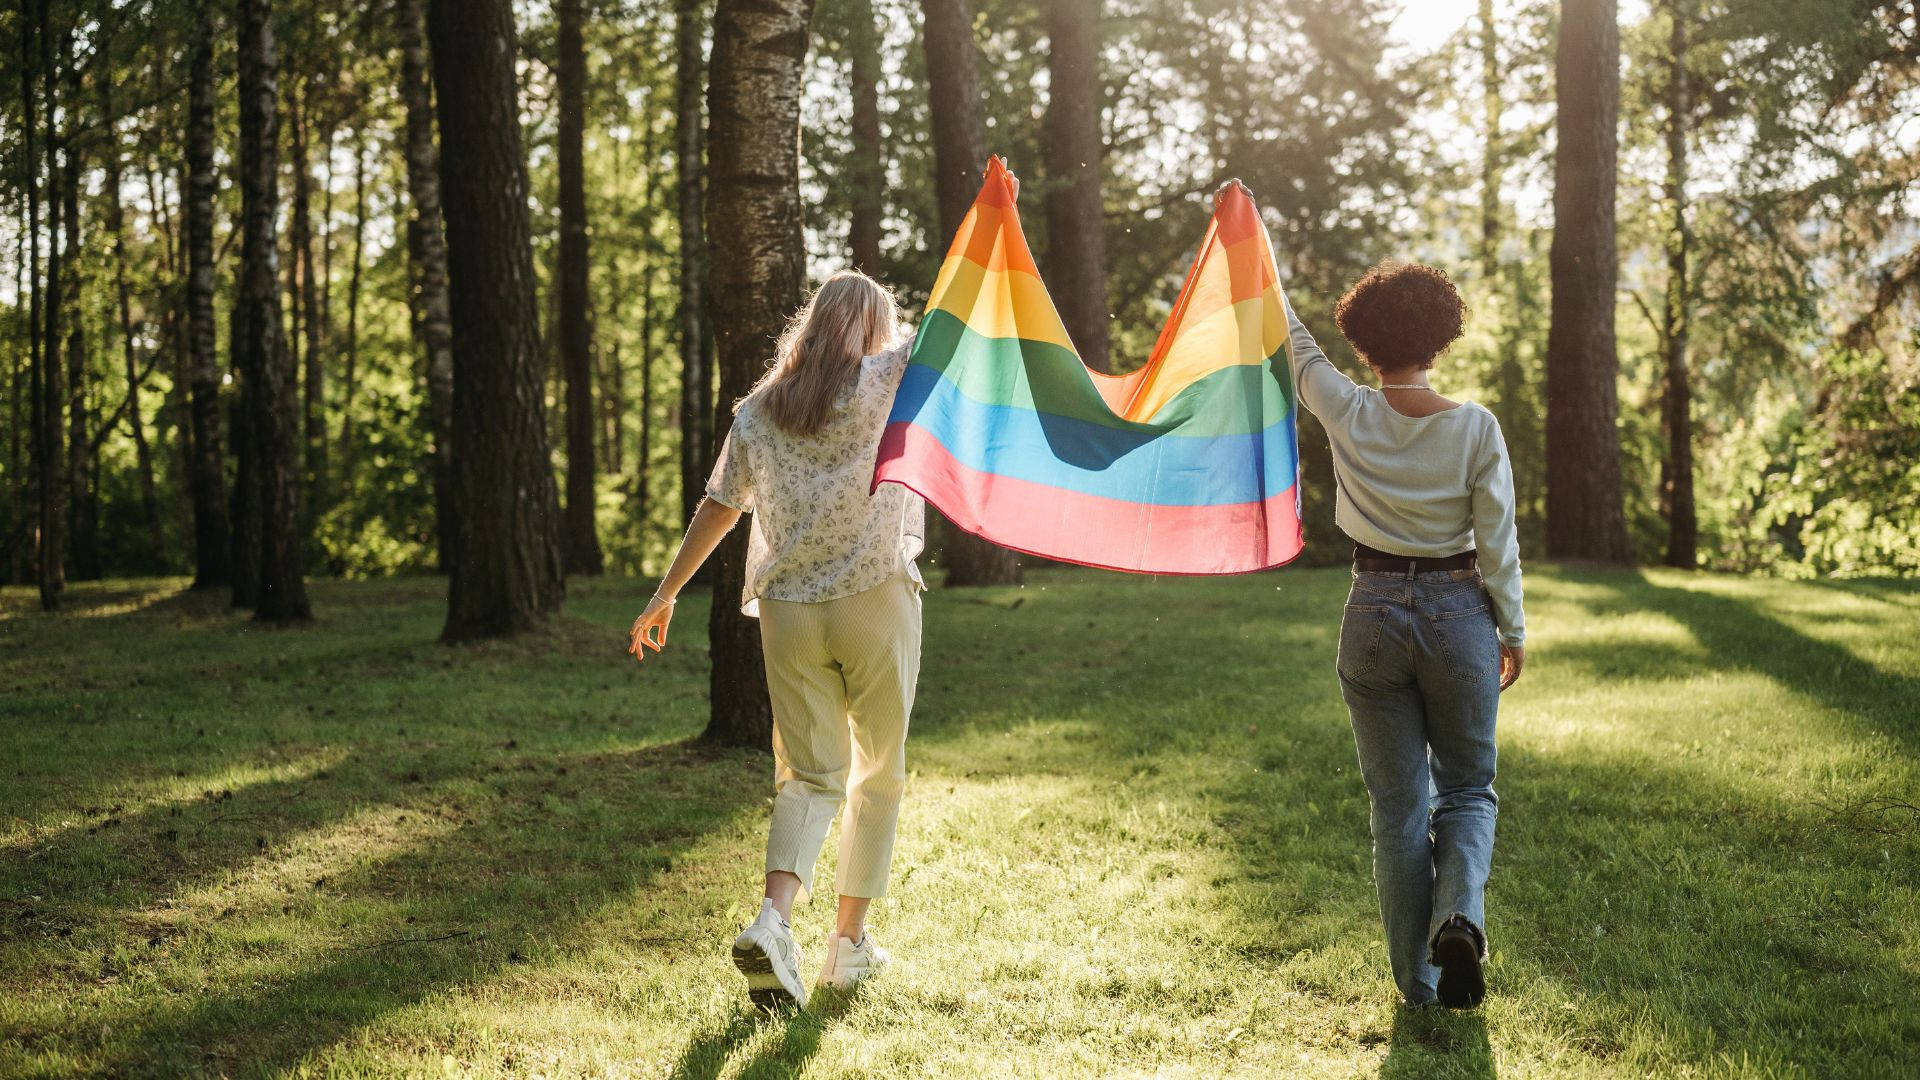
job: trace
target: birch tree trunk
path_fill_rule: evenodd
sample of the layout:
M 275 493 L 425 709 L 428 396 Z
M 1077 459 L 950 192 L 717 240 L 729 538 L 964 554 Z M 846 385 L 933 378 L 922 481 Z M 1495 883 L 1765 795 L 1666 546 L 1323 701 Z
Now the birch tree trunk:
M 452 332 L 439 179 L 439 158 L 434 129 L 431 77 L 421 28 L 422 14 L 420 0 L 397 0 L 405 122 L 405 153 L 410 210 L 407 222 L 409 257 L 414 284 L 411 294 L 412 331 L 423 352 L 432 461 L 437 546 L 441 573 L 450 573 L 453 565 L 452 525 L 455 520 L 452 466 L 455 452 L 452 421 L 453 371 L 451 348 Z
M 710 187 L 707 222 L 714 244 L 710 306 L 717 344 L 721 400 L 731 402 L 746 394 L 764 368 L 787 317 L 804 300 L 805 266 L 798 174 L 800 105 L 813 4 L 810 0 L 720 0 L 716 13 L 709 106 Z M 771 716 L 757 623 L 740 612 L 749 530 L 737 527 L 716 553 L 710 628 L 711 666 L 709 739 L 735 745 L 767 746 L 771 738 Z
M 210 13 L 196 21 L 189 51 L 189 97 L 186 141 L 186 204 L 183 215 L 186 246 L 186 305 L 191 461 L 188 472 L 192 496 L 194 539 L 194 590 L 225 588 L 232 584 L 231 546 L 221 429 L 214 304 L 213 246 L 215 109 L 213 79 L 214 18 Z
M 296 447 L 296 374 L 283 340 L 277 277 L 276 223 L 278 170 L 277 59 L 270 0 L 239 0 L 240 163 L 243 227 L 241 304 L 246 309 L 244 355 L 251 392 L 248 446 L 257 480 L 260 557 L 255 616 L 260 621 L 286 623 L 312 617 L 303 579 L 303 545 L 299 519 L 300 488 Z

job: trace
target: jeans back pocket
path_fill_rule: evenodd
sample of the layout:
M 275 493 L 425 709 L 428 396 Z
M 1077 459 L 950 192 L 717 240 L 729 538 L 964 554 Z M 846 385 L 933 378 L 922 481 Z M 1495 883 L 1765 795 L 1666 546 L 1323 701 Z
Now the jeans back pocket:
M 1336 664 L 1338 673 L 1351 680 L 1361 680 L 1372 674 L 1377 665 L 1383 626 L 1390 609 L 1385 605 L 1350 601 L 1345 606 L 1341 623 Z
M 1445 668 L 1452 678 L 1466 683 L 1498 677 L 1498 639 L 1490 608 L 1483 593 L 1473 606 L 1427 613 L 1426 617 L 1431 634 L 1437 641 Z

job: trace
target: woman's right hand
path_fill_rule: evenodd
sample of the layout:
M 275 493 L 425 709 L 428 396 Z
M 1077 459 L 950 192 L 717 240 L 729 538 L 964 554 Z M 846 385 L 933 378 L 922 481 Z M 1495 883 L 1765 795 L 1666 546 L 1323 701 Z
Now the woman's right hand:
M 1524 646 L 1508 645 L 1502 641 L 1499 648 L 1500 656 L 1500 679 L 1499 690 L 1503 692 L 1515 682 L 1520 676 L 1524 660 Z
M 672 619 L 674 604 L 655 595 L 632 626 L 629 652 L 638 661 L 644 661 L 646 648 L 651 648 L 656 652 L 661 651 L 666 643 L 669 625 Z

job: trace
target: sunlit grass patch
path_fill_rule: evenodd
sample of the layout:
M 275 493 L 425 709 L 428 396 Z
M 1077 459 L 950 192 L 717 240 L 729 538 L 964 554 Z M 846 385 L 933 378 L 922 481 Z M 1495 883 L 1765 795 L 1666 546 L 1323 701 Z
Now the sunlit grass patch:
M 856 995 L 821 995 L 805 1014 L 760 1018 L 745 1008 L 725 944 L 755 909 L 772 767 L 764 754 L 703 749 L 705 598 L 686 597 L 670 651 L 636 668 L 618 642 L 649 584 L 611 579 L 570 583 L 569 617 L 529 642 L 454 648 L 437 645 L 444 585 L 432 579 L 315 584 L 316 625 L 271 634 L 171 581 L 74 587 L 82 618 L 42 618 L 22 589 L 0 593 L 5 786 L 0 803 L 0 1074 L 607 1075 L 1529 1076 L 1895 1076 L 1920 1033 L 1906 999 L 1920 969 L 1920 835 L 1917 698 L 1920 595 L 1901 585 L 1761 582 L 1661 572 L 1530 571 L 1530 668 L 1503 703 L 1500 837 L 1489 901 L 1494 996 L 1477 1015 L 1396 1015 L 1370 880 L 1366 804 L 1331 664 L 1344 572 L 1290 570 L 1229 580 L 1157 580 L 1045 568 L 1021 588 L 928 594 L 926 654 L 893 887 L 873 918 L 897 965 Z M 799 910 L 795 931 L 816 966 L 832 907 L 826 895 Z M 831 892 L 833 837 L 818 882 Z

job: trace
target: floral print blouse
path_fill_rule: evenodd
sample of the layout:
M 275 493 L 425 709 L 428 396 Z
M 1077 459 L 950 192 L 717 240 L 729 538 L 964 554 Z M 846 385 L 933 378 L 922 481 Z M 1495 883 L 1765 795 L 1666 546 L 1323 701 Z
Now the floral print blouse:
M 886 484 L 869 494 L 880 440 L 909 352 L 910 340 L 880 354 L 864 358 L 856 376 L 840 391 L 827 424 L 813 436 L 796 436 L 781 429 L 758 408 L 757 394 L 742 401 L 706 487 L 709 498 L 752 515 L 742 611 L 758 618 L 760 598 L 820 603 L 875 588 L 903 571 L 924 588 L 915 561 L 924 544 L 925 502 L 916 494 L 898 484 Z

